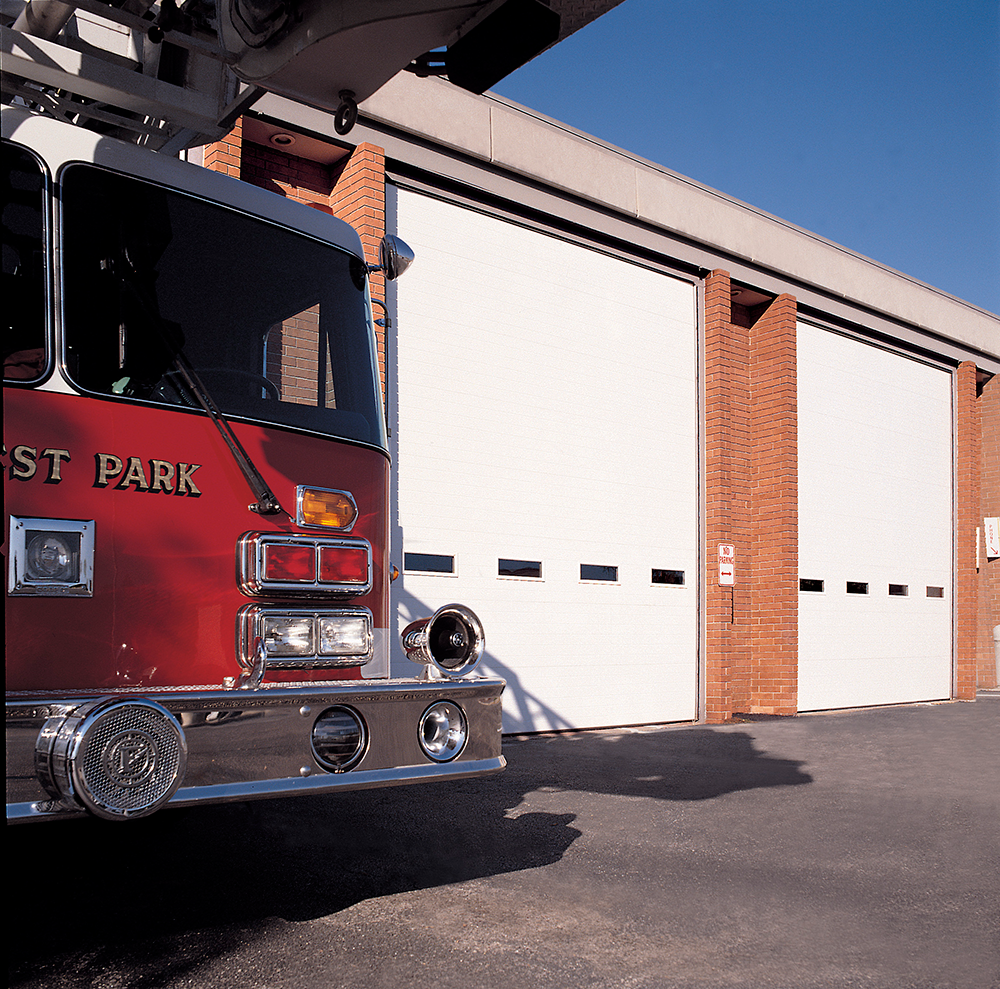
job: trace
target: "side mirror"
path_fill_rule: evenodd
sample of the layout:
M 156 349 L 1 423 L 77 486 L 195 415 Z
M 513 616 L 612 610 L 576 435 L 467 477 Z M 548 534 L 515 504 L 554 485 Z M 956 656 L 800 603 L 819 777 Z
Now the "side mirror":
M 414 261 L 414 254 L 411 248 L 401 239 L 393 235 L 386 235 L 381 241 L 379 251 L 379 265 L 369 270 L 381 270 L 387 279 L 391 281 L 400 277 Z

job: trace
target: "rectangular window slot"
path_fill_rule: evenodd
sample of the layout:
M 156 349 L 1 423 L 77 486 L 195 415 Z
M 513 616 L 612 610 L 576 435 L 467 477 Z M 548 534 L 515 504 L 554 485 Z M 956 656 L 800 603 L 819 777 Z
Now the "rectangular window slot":
M 580 579 L 588 581 L 607 581 L 616 582 L 618 579 L 618 566 L 612 566 L 585 564 L 580 564 Z
M 685 571 L 679 570 L 672 570 L 658 569 L 654 568 L 651 572 L 651 582 L 655 584 L 664 584 L 682 586 L 685 584 Z
M 819 579 L 810 579 L 800 578 L 799 585 L 799 590 L 807 592 L 824 592 L 824 581 Z
M 908 596 L 908 585 L 896 584 L 890 584 L 888 586 L 888 592 L 890 596 Z
M 454 556 L 422 553 L 404 553 L 404 570 L 414 572 L 443 573 L 451 574 L 455 573 Z
M 868 582 L 848 581 L 846 583 L 846 593 L 853 594 L 867 595 L 869 592 L 869 586 Z
M 944 587 L 940 586 L 926 586 L 926 596 L 929 598 L 944 598 Z
M 504 559 L 498 559 L 498 575 L 505 577 L 518 577 L 541 578 L 541 561 L 531 561 Z

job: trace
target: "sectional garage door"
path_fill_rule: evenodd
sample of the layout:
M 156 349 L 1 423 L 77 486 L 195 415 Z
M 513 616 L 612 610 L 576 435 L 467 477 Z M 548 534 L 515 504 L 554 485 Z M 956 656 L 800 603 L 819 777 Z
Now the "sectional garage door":
M 454 600 L 470 605 L 483 619 L 487 637 L 486 671 L 506 677 L 505 731 L 527 731 L 685 720 L 697 717 L 697 374 L 694 288 L 680 279 L 457 205 L 404 189 L 390 189 L 389 224 L 414 248 L 418 260 L 397 285 L 398 333 L 394 365 L 398 494 L 393 557 L 404 572 L 393 586 L 401 624 Z M 413 666 L 396 654 L 393 671 L 412 673 Z
M 952 533 L 953 501 L 952 380 L 949 372 L 807 324 L 798 325 L 800 575 L 803 580 L 799 596 L 799 710 L 809 710 L 950 697 L 952 662 Z

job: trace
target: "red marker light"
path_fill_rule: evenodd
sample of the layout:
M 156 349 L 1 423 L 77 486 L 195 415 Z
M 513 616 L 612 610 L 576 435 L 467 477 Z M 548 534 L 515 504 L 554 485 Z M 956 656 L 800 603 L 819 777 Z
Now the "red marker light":
M 316 577 L 315 550 L 314 545 L 276 544 L 264 544 L 264 580 L 271 581 L 314 582 Z
M 372 550 L 367 540 L 348 537 L 295 536 L 282 534 L 246 533 L 237 544 L 240 589 L 247 595 L 315 596 L 324 597 L 365 594 L 372 589 Z
M 362 546 L 321 546 L 320 551 L 320 581 L 326 583 L 345 583 L 368 584 L 368 566 L 369 558 L 367 548 Z

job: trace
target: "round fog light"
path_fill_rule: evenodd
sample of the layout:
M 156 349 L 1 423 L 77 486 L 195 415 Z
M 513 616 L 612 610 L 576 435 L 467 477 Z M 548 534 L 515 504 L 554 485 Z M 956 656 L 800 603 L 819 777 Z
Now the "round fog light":
M 345 771 L 357 763 L 364 755 L 367 745 L 367 730 L 361 716 L 348 707 L 335 706 L 326 710 L 317 718 L 312 731 L 312 748 L 318 762 L 325 768 L 334 772 Z
M 418 732 L 420 744 L 425 754 L 435 761 L 444 762 L 456 758 L 462 751 L 467 739 L 467 722 L 462 709 L 455 703 L 448 701 L 438 701 L 425 711 L 420 720 Z

